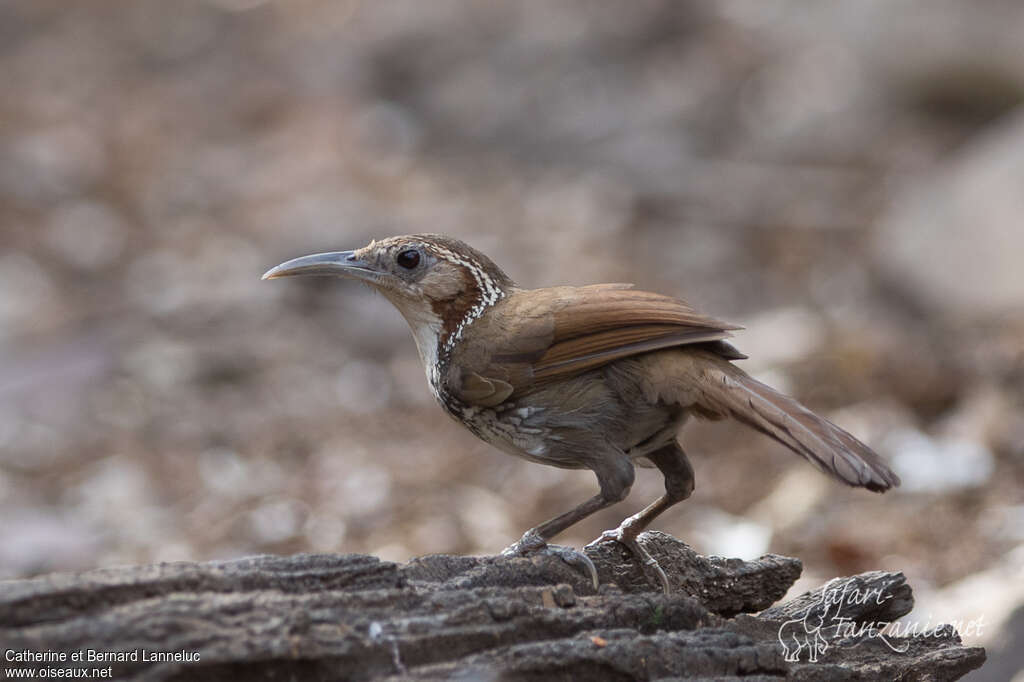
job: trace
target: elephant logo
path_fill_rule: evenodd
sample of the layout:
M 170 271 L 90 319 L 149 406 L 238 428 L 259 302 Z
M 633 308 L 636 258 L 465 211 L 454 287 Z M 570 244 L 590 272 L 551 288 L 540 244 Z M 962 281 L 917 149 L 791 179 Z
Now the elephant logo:
M 798 662 L 805 653 L 809 662 L 815 663 L 820 655 L 824 654 L 830 646 L 829 640 L 823 635 L 822 630 L 833 625 L 833 618 L 829 615 L 835 606 L 838 613 L 838 605 L 834 599 L 825 599 L 829 591 L 827 586 L 821 592 L 819 599 L 808 606 L 801 616 L 786 621 L 779 627 L 778 638 L 783 649 L 784 657 L 787 662 Z
M 819 655 L 825 653 L 829 646 L 828 640 L 822 635 L 821 630 L 824 625 L 824 612 L 814 613 L 811 608 L 803 617 L 792 619 L 783 623 L 780 627 L 778 637 L 783 649 L 784 657 L 787 662 L 796 662 L 800 660 L 802 653 L 806 651 L 808 660 L 813 663 L 817 661 Z

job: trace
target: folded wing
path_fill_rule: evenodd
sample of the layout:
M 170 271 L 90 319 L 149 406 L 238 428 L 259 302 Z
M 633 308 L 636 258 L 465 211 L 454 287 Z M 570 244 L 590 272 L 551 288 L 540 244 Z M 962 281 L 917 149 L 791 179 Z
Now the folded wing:
M 703 315 L 681 300 L 654 293 L 636 290 L 627 284 L 603 284 L 583 287 L 558 287 L 532 291 L 525 297 L 512 296 L 500 303 L 503 308 L 476 322 L 495 327 L 480 337 L 501 340 L 497 347 L 468 349 L 457 365 L 463 368 L 461 399 L 471 404 L 493 405 L 500 393 L 502 399 L 545 383 L 566 378 L 626 357 L 676 346 L 704 343 L 728 360 L 745 357 L 723 341 L 738 327 Z

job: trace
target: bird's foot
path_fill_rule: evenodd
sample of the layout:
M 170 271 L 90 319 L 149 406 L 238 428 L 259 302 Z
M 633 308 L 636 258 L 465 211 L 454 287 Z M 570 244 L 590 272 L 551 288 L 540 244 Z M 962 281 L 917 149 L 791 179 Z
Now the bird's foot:
M 670 594 L 671 588 L 666 574 L 651 554 L 641 546 L 637 539 L 638 533 L 634 532 L 625 524 L 615 529 L 605 531 L 595 540 L 590 543 L 585 547 L 593 547 L 605 542 L 614 541 L 626 547 L 640 561 L 645 572 L 653 573 L 657 581 L 666 595 Z
M 502 551 L 502 556 L 525 556 L 539 554 L 549 554 L 557 557 L 570 566 L 584 573 L 590 577 L 596 591 L 600 585 L 596 567 L 591 559 L 583 553 L 573 548 L 549 544 L 534 531 L 527 531 L 520 540 Z

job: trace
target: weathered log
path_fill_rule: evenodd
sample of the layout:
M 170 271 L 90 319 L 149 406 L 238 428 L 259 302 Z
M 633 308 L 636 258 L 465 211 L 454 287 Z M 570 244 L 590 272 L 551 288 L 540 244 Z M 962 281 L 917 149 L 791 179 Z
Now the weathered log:
M 589 550 L 604 583 L 596 594 L 586 577 L 550 555 L 529 558 L 428 556 L 400 565 L 361 555 L 304 555 L 118 568 L 0 583 L 0 642 L 8 668 L 108 668 L 115 680 L 339 680 L 460 678 L 642 680 L 682 677 L 744 678 L 953 680 L 983 663 L 983 649 L 963 647 L 952 627 L 922 638 L 881 638 L 875 625 L 908 613 L 914 601 L 902 574 L 875 572 L 844 579 L 770 609 L 800 575 L 800 561 L 771 554 L 753 562 L 705 557 L 666 535 L 649 532 L 642 539 L 666 570 L 676 592 L 669 597 L 659 593 L 632 559 L 613 544 Z M 22 660 L 65 653 L 66 661 Z M 860 626 L 859 632 L 833 627 L 837 621 Z M 779 634 L 798 633 L 785 647 Z

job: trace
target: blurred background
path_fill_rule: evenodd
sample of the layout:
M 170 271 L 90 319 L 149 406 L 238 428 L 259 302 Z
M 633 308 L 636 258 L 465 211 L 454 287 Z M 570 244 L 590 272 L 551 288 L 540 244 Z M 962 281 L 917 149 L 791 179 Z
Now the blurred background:
M 768 551 L 799 556 L 806 562 L 802 588 L 836 575 L 875 569 L 904 570 L 916 592 L 919 620 L 984 618 L 991 679 L 1008 679 L 1021 663 L 1012 641 L 1024 641 L 1024 138 L 1024 5 L 1013 0 L 596 2 L 145 0 L 68 3 L 57 0 L 6 0 L 0 11 L 0 578 L 127 563 L 222 558 L 265 552 L 369 552 L 396 561 L 427 553 L 495 553 L 538 522 L 594 494 L 592 474 L 547 468 L 501 455 L 443 416 L 431 398 L 406 324 L 384 299 L 353 283 L 327 280 L 259 282 L 262 271 L 295 255 L 361 246 L 374 237 L 425 231 L 452 233 L 487 253 L 523 286 L 620 281 L 683 297 L 714 316 L 747 326 L 735 343 L 752 357 L 742 366 L 847 427 L 892 460 L 905 486 L 884 496 L 839 487 L 767 439 L 733 424 L 690 424 L 684 438 L 698 476 L 696 493 L 655 525 L 710 553 L 751 558 Z M 629 500 L 573 528 L 560 540 L 579 546 L 652 500 L 663 488 L 657 472 L 642 470 Z

